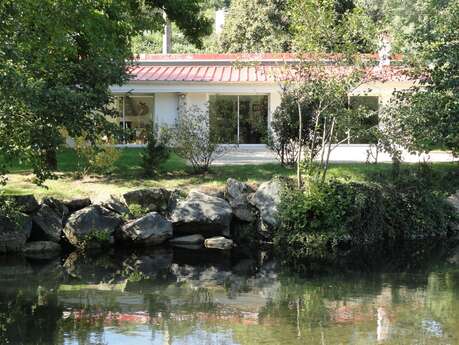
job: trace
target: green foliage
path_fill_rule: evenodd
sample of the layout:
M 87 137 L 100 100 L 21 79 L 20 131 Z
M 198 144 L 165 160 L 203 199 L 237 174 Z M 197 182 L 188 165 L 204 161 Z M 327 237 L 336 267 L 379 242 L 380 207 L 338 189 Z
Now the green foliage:
M 8 219 L 10 223 L 14 226 L 16 230 L 19 230 L 21 224 L 24 220 L 24 215 L 21 211 L 21 209 L 12 198 L 0 195 L 0 218 L 4 218 Z
M 163 25 L 163 9 L 177 25 L 192 42 L 199 45 L 201 35 L 210 33 L 211 23 L 201 12 L 201 0 L 187 0 L 133 1 L 129 0 L 109 1 L 96 0 L 92 1 L 25 0 L 21 1 L 5 0 L 0 3 L 0 16 L 1 20 L 0 41 L 0 141 L 3 156 L 9 160 L 19 157 L 30 163 L 39 181 L 43 181 L 51 176 L 51 170 L 55 164 L 55 154 L 62 141 L 62 129 L 74 138 L 85 134 L 87 139 L 92 141 L 104 134 L 114 133 L 114 126 L 109 123 L 104 115 L 112 113 L 108 106 L 111 98 L 109 86 L 127 82 L 127 68 L 131 60 L 131 37 L 144 29 L 159 31 Z
M 81 243 L 82 248 L 89 248 L 93 246 L 105 246 L 109 244 L 111 236 L 109 232 L 95 229 L 88 233 L 87 233 Z
M 295 95 L 287 91 L 283 93 L 281 103 L 272 114 L 271 128 L 272 132 L 268 141 L 268 145 L 277 155 L 282 165 L 292 166 L 297 162 L 299 150 L 299 140 L 298 136 L 299 128 L 299 123 L 298 104 L 296 100 Z M 312 119 L 310 105 L 303 102 L 301 105 L 302 107 L 303 129 L 301 146 L 305 146 L 308 142 L 309 134 L 314 128 L 314 123 Z
M 324 52 L 331 53 L 367 52 L 371 53 L 374 52 L 376 45 L 375 41 L 377 28 L 375 24 L 362 8 L 350 1 L 322 0 L 318 1 L 312 0 L 291 0 L 289 3 L 289 15 L 291 19 L 291 28 L 293 35 L 293 42 L 294 50 L 301 52 Z
M 444 196 L 431 191 L 431 180 L 425 171 L 414 176 L 400 177 L 391 183 L 384 184 L 347 182 L 332 180 L 322 184 L 311 183 L 305 190 L 293 189 L 287 190 L 282 197 L 279 214 L 281 224 L 275 235 L 275 247 L 284 260 L 299 269 L 304 268 L 308 260 L 332 260 L 346 251 L 354 253 L 374 247 L 386 251 L 410 241 L 422 239 L 443 237 L 448 234 L 449 226 L 453 220 L 453 212 L 444 200 Z
M 130 214 L 134 219 L 139 218 L 147 214 L 150 211 L 146 208 L 144 208 L 140 205 L 138 204 L 129 204 L 128 207 Z
M 459 78 L 459 33 L 457 29 L 459 25 L 459 5 L 458 1 L 452 1 L 447 6 L 428 1 L 424 6 L 424 14 L 420 16 L 418 25 L 408 39 L 412 42 L 414 53 L 410 56 L 418 73 L 418 77 L 422 78 L 422 84 L 417 86 L 406 92 L 399 92 L 396 100 L 388 110 L 387 120 L 391 130 L 384 131 L 383 136 L 391 138 L 394 143 L 402 146 L 412 151 L 428 151 L 439 148 L 452 150 L 454 154 L 459 154 L 459 90 L 457 86 Z M 392 131 L 397 131 L 397 136 L 392 135 Z
M 225 20 L 225 24 L 220 39 L 221 49 L 226 52 L 285 52 L 290 50 L 291 40 L 291 36 L 289 30 L 289 18 L 287 14 L 287 2 L 284 0 L 232 0 Z
M 171 137 L 174 144 L 174 150 L 176 154 L 190 163 L 195 172 L 207 172 L 210 166 L 215 159 L 223 155 L 228 149 L 218 144 L 220 139 L 209 133 L 209 113 L 198 106 L 191 106 L 183 111 L 179 116 L 174 128 L 171 129 Z
M 169 145 L 170 139 L 167 131 L 160 131 L 159 134 L 157 129 L 151 126 L 147 130 L 147 146 L 142 155 L 142 167 L 146 176 L 154 176 L 158 175 L 160 165 L 168 159 L 170 155 L 170 150 Z
M 120 157 L 120 153 L 118 149 L 112 145 L 114 143 L 106 142 L 99 140 L 95 143 L 88 142 L 84 137 L 75 138 L 75 151 L 77 155 L 79 164 L 78 173 L 84 176 L 89 173 L 109 174 L 114 171 L 116 163 Z

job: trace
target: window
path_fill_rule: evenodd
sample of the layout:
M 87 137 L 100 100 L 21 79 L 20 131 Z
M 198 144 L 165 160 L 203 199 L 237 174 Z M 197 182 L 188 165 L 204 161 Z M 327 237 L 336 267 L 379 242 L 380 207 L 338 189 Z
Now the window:
M 115 121 L 123 128 L 125 134 L 122 143 L 127 144 L 146 144 L 147 127 L 153 123 L 154 115 L 154 96 L 121 96 L 116 98 L 116 106 L 118 115 Z
M 210 121 L 210 132 L 212 136 L 215 136 L 220 143 L 241 144 L 259 144 L 265 142 L 267 134 L 268 124 L 268 95 L 235 96 L 219 95 L 214 95 L 210 97 L 209 107 Z

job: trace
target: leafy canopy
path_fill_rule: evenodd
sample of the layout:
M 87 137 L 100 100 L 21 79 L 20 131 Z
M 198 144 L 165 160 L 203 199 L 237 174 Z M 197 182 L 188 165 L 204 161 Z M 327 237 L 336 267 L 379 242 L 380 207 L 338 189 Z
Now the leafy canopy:
M 190 41 L 199 45 L 201 35 L 210 32 L 210 21 L 201 14 L 200 0 L 115 0 L 111 1 L 97 0 L 74 1 L 70 0 L 5 0 L 0 3 L 0 139 L 1 155 L 7 160 L 12 158 L 30 161 L 38 180 L 42 181 L 51 176 L 50 168 L 56 165 L 55 152 L 63 140 L 62 131 L 73 137 L 84 135 L 92 142 L 103 133 L 113 134 L 114 130 L 103 115 L 111 113 L 107 106 L 111 98 L 108 86 L 123 83 L 127 80 L 127 68 L 131 59 L 131 37 L 142 30 L 162 30 L 164 10 Z

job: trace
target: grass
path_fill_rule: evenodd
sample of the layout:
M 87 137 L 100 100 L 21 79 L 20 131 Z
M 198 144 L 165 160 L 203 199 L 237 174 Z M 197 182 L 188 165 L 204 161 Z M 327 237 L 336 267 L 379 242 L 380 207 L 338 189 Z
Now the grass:
M 161 167 L 160 177 L 154 179 L 143 177 L 140 163 L 142 149 L 121 149 L 120 159 L 116 162 L 113 173 L 107 176 L 93 175 L 79 179 L 74 176 L 78 166 L 78 158 L 74 151 L 70 149 L 61 150 L 58 155 L 58 179 L 46 181 L 45 187 L 40 187 L 34 184 L 30 166 L 18 162 L 9 166 L 8 183 L 4 189 L 7 194 L 34 194 L 39 198 L 50 196 L 66 199 L 87 196 L 96 200 L 104 198 L 110 194 L 120 194 L 133 189 L 144 187 L 180 188 L 188 190 L 198 186 L 205 188 L 219 188 L 223 186 L 228 178 L 232 177 L 251 184 L 256 184 L 270 179 L 275 176 L 295 176 L 295 170 L 283 167 L 277 164 L 213 166 L 210 173 L 195 175 L 184 161 L 174 154 Z M 356 163 L 344 164 L 330 164 L 329 177 L 342 178 L 361 181 L 384 179 L 391 173 L 391 164 L 370 164 Z M 437 163 L 432 165 L 438 184 L 437 189 L 447 192 L 452 192 L 459 187 L 459 172 L 458 165 L 454 163 Z M 401 167 L 406 170 L 414 169 L 415 165 L 406 164 Z

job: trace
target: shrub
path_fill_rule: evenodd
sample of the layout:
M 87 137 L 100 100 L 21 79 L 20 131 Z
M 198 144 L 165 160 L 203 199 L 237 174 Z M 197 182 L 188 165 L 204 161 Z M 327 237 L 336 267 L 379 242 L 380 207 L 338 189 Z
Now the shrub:
M 141 205 L 137 204 L 129 204 L 128 207 L 130 215 L 131 216 L 134 218 L 138 218 L 142 217 L 148 213 L 150 211 L 146 208 L 143 208 Z
M 298 106 L 294 96 L 287 92 L 285 92 L 282 97 L 281 103 L 279 107 L 277 107 L 272 116 L 271 126 L 272 130 L 269 134 L 267 146 L 276 153 L 282 165 L 294 165 L 297 161 L 299 150 L 299 140 L 298 135 L 299 129 Z M 303 148 L 307 143 L 313 124 L 310 117 L 310 109 L 306 104 L 302 104 L 302 117 L 303 123 L 302 144 Z
M 107 174 L 113 172 L 115 162 L 119 159 L 120 153 L 118 149 L 112 145 L 112 141 L 106 141 L 100 140 L 95 143 L 88 142 L 84 137 L 75 138 L 75 149 L 79 160 L 78 165 L 79 173 L 83 176 L 89 173 L 94 173 Z
M 169 143 L 170 139 L 167 130 L 162 130 L 158 133 L 158 129 L 150 125 L 147 129 L 147 146 L 142 155 L 142 166 L 145 175 L 151 177 L 157 175 L 161 163 L 165 162 L 169 158 L 170 154 Z
M 172 130 L 171 138 L 174 145 L 174 149 L 177 155 L 187 160 L 191 165 L 195 172 L 204 172 L 208 171 L 210 166 L 214 160 L 227 152 L 228 147 L 219 145 L 219 140 L 212 133 L 209 129 L 209 116 L 208 112 L 197 106 L 193 106 L 188 108 L 180 114 L 175 126 Z
M 285 261 L 297 268 L 303 268 L 307 260 L 328 260 L 347 251 L 355 252 L 366 251 L 376 246 L 386 252 L 413 240 L 447 236 L 448 226 L 453 220 L 452 212 L 442 196 L 434 193 L 422 182 L 406 179 L 397 183 L 385 184 L 346 182 L 335 180 L 319 184 L 311 184 L 304 190 L 288 189 L 284 192 L 279 209 L 280 225 L 274 236 L 275 247 Z

